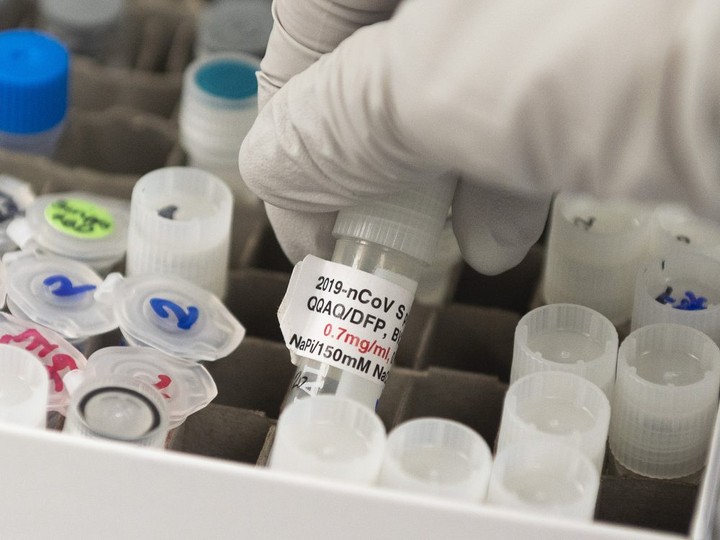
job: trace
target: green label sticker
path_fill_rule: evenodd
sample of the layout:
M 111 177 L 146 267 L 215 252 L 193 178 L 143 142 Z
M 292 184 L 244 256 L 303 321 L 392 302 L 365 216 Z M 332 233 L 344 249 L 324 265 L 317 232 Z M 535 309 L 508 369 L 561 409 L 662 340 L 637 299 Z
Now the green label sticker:
M 99 239 L 111 234 L 114 228 L 114 220 L 112 216 L 105 208 L 81 199 L 60 199 L 48 205 L 45 209 L 45 218 L 52 227 L 61 232 L 76 237 L 86 239 Z

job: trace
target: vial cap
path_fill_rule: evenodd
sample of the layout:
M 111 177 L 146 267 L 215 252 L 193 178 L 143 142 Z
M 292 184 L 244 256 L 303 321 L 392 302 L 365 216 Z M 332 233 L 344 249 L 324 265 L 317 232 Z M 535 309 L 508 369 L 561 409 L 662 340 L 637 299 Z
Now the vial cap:
M 702 331 L 717 343 L 720 343 L 720 261 L 713 258 L 689 251 L 676 251 L 663 257 L 649 260 L 638 272 L 635 290 L 631 331 L 650 324 L 659 323 L 670 323 L 686 325 Z
M 168 427 L 167 409 L 164 400 L 156 389 L 135 378 L 115 374 L 110 376 L 98 378 L 86 378 L 72 393 L 72 400 L 68 409 L 63 431 L 88 437 L 126 442 L 142 446 L 163 447 L 167 437 Z
M 57 333 L 47 328 L 32 322 L 23 320 L 5 313 L 0 313 L 0 343 L 6 344 L 26 350 L 41 361 L 46 368 L 49 380 L 48 410 L 57 411 L 64 414 L 70 398 L 62 378 L 71 371 L 84 370 L 87 360 L 80 352 Z
M 45 131 L 59 124 L 65 117 L 68 105 L 68 85 L 69 55 L 67 49 L 59 42 L 50 36 L 37 31 L 16 29 L 0 32 L 0 131 L 16 134 L 31 134 Z
M 693 474 L 704 467 L 713 426 L 717 414 L 720 385 L 720 349 L 707 335 L 693 328 L 676 324 L 657 323 L 642 327 L 630 333 L 620 345 L 609 435 L 609 445 L 616 460 L 626 468 L 641 475 L 656 478 L 679 478 Z
M 117 319 L 112 306 L 98 302 L 94 299 L 94 291 L 102 282 L 102 278 L 85 264 L 65 258 L 44 255 L 34 252 L 13 252 L 5 255 L 3 259 L 7 272 L 8 306 L 14 315 L 48 327 L 69 339 L 79 339 L 105 333 L 117 327 Z
M 22 349 L 5 344 L 1 344 L 0 349 L 0 422 L 9 423 L 31 427 L 45 428 L 49 385 L 47 371 L 44 365 L 32 354 Z
M 109 347 L 98 350 L 90 356 L 86 369 L 87 376 L 102 378 L 116 374 L 133 377 L 156 388 L 164 399 L 168 410 L 169 429 L 177 427 L 191 414 L 207 406 L 217 395 L 217 388 L 212 377 L 205 367 L 200 364 L 176 358 L 149 347 L 125 346 L 127 347 Z
M 108 267 L 123 257 L 126 248 L 129 217 L 129 202 L 120 199 L 95 195 L 91 193 L 78 191 L 43 195 L 37 197 L 26 211 L 26 217 L 14 220 L 8 227 L 8 234 L 21 248 L 32 241 L 40 248 L 50 253 L 83 262 L 98 270 Z
M 397 425 L 389 434 L 378 484 L 407 491 L 425 493 L 443 497 L 459 499 L 477 503 L 485 499 L 492 463 L 492 454 L 488 445 L 480 435 L 462 423 L 440 418 L 420 418 Z
M 245 329 L 215 295 L 178 276 L 146 274 L 124 278 L 119 273 L 111 273 L 96 293 L 96 299 L 112 304 L 115 310 L 121 331 L 130 345 L 153 347 L 172 356 L 192 361 L 203 360 L 215 360 L 227 356 L 239 345 L 245 334 Z
M 266 48 L 273 25 L 273 20 L 271 12 L 271 2 L 267 0 L 250 0 L 236 1 L 230 0 L 207 5 L 200 14 L 197 36 L 196 53 L 198 57 L 213 53 L 230 52 L 243 52 L 255 55 L 262 56 Z
M 227 185 L 215 175 L 193 167 L 166 167 L 148 173 L 137 182 L 132 193 L 126 267 L 128 275 L 151 274 L 167 274 L 182 277 L 222 297 L 225 293 L 229 258 L 233 197 Z
M 348 237 L 367 241 L 399 251 L 428 264 L 433 261 L 438 240 L 444 226 L 455 189 L 455 177 L 448 174 L 428 184 L 388 196 L 383 199 L 343 209 L 338 214 L 333 231 L 334 237 Z
M 40 0 L 38 6 L 39 13 L 45 24 L 51 27 L 57 25 L 61 27 L 81 29 L 86 29 L 94 27 L 103 27 L 116 23 L 123 12 L 125 0 L 94 0 L 90 3 L 86 0 Z

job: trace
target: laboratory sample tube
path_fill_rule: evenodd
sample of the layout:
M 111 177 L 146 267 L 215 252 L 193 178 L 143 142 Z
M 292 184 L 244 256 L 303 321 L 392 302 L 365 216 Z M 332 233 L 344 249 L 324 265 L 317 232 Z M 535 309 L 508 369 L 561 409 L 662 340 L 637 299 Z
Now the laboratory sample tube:
M 237 199 L 246 204 L 258 204 L 258 199 L 246 186 L 241 178 L 238 166 L 238 152 L 242 142 L 257 116 L 257 86 L 256 73 L 259 69 L 259 59 L 242 53 L 222 53 L 199 58 L 187 67 L 184 74 L 179 116 L 179 126 L 180 142 L 187 154 L 189 165 L 205 170 L 221 178 L 231 189 Z
M 69 53 L 62 44 L 50 36 L 34 30 L 14 29 L 0 32 L 0 147 L 13 151 L 50 156 L 54 153 L 58 141 L 63 130 L 68 104 Z
M 514 382 L 524 375 L 540 371 L 562 371 L 571 372 L 586 378 L 600 387 L 609 398 L 611 396 L 615 375 L 618 344 L 618 334 L 611 322 L 601 314 L 587 307 L 570 304 L 551 304 L 534 309 L 522 317 L 516 327 L 510 381 Z
M 165 274 L 178 276 L 190 281 L 222 298 L 225 294 L 229 259 L 233 197 L 228 187 L 216 176 L 200 169 L 189 167 L 167 167 L 150 172 L 138 180 L 132 192 L 126 268 L 128 276 L 143 274 Z
M 540 444 L 533 440 L 514 444 L 506 447 L 496 454 L 489 483 L 487 500 L 489 504 L 514 508 L 529 512 L 588 521 L 592 521 L 599 488 L 600 473 L 587 456 L 577 448 L 556 442 Z
M 670 323 L 686 325 L 702 331 L 717 343 L 720 343 L 720 261 L 697 253 L 689 252 L 674 252 L 647 262 L 638 272 L 636 283 L 631 331 L 653 323 Z
M 380 418 L 372 411 L 354 401 L 336 396 L 318 396 L 311 399 L 297 401 L 284 409 L 279 417 L 269 462 L 269 468 L 343 481 L 352 484 L 371 485 L 376 481 L 382 461 L 386 440 L 386 431 Z
M 420 274 L 430 260 L 443 227 L 454 191 L 455 179 L 449 175 L 417 188 L 387 196 L 382 200 L 344 209 L 339 212 L 333 233 L 337 240 L 331 263 L 308 255 L 295 269 L 279 312 L 280 326 L 293 362 L 299 367 L 284 403 L 319 394 L 334 394 L 350 397 L 375 410 L 391 367 L 407 318 Z
M 644 206 L 620 200 L 601 201 L 585 196 L 562 193 L 554 199 L 543 279 L 543 293 L 546 303 L 571 303 L 587 306 L 603 314 L 615 325 L 625 324 L 631 317 L 635 276 L 648 251 L 650 236 L 650 209 Z
M 634 331 L 625 338 L 620 346 L 609 436 L 609 447 L 616 461 L 625 468 L 640 475 L 656 478 L 678 478 L 691 475 L 704 468 L 714 420 L 718 409 L 718 393 L 720 389 L 720 351 L 715 343 L 703 333 L 687 326 L 660 323 L 642 327 Z
M 481 436 L 467 426 L 451 420 L 430 417 L 411 420 L 394 427 L 388 437 L 382 466 L 377 485 L 413 492 L 429 494 L 441 497 L 459 499 L 477 503 L 485 499 L 492 463 L 492 454 L 488 445 Z
M 49 384 L 48 373 L 43 364 L 31 353 L 22 349 L 5 344 L 0 344 L 0 422 L 15 424 L 30 427 L 45 428 L 48 400 Z
M 451 219 L 449 216 L 438 240 L 434 260 L 423 270 L 416 290 L 415 299 L 420 304 L 435 306 L 445 305 L 451 300 L 461 272 L 463 260 L 457 240 L 453 232 Z
M 0 174 L 0 256 L 6 253 L 17 249 L 16 244 L 11 240 L 7 234 L 7 227 L 15 218 L 21 216 L 34 200 L 35 196 L 31 185 L 27 182 L 9 175 L 4 174 Z
M 697 216 L 687 207 L 675 204 L 661 204 L 654 209 L 652 215 L 652 228 L 653 234 L 652 253 L 655 257 L 659 258 L 665 255 L 677 253 L 698 253 L 717 252 L 720 248 L 720 227 L 715 223 Z
M 125 7 L 125 0 L 93 0 L 89 2 L 85 0 L 39 0 L 37 6 L 40 27 L 60 40 L 74 53 L 92 57 L 103 62 L 107 61 L 118 51 L 120 33 Z
M 540 447 L 547 442 L 557 442 L 578 448 L 586 454 L 600 472 L 604 459 L 610 419 L 610 404 L 608 398 L 597 385 L 573 373 L 552 371 L 532 373 L 513 382 L 506 393 L 497 443 L 497 452 L 518 442 L 536 442 Z
M 267 0 L 224 0 L 208 4 L 204 4 L 199 15 L 195 46 L 195 53 L 197 57 L 205 56 L 218 53 L 235 52 L 246 53 L 260 58 L 264 56 L 273 23 L 271 11 L 271 2 Z
M 7 234 L 21 249 L 30 251 L 36 248 L 50 254 L 75 260 L 86 264 L 102 275 L 106 273 L 123 259 L 126 250 L 129 213 L 129 206 L 127 201 L 111 197 L 100 196 L 88 192 L 74 191 L 47 194 L 37 197 L 27 209 L 24 217 L 14 219 L 7 227 Z
M 63 431 L 88 437 L 126 442 L 142 446 L 163 447 L 167 436 L 168 426 L 166 406 L 160 393 L 153 387 L 132 377 L 116 375 L 106 377 L 87 379 L 72 391 L 72 398 L 68 409 Z

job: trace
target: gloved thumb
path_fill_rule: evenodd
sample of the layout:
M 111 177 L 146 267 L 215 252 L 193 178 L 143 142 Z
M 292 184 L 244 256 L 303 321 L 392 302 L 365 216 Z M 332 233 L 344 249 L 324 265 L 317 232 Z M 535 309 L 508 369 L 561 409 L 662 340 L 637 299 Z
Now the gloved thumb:
M 457 184 L 452 210 L 453 229 L 464 258 L 469 265 L 482 274 L 494 275 L 510 269 L 520 263 L 532 245 L 536 243 L 543 231 L 549 211 L 551 200 L 551 194 L 522 194 L 495 186 L 470 182 L 465 179 Z

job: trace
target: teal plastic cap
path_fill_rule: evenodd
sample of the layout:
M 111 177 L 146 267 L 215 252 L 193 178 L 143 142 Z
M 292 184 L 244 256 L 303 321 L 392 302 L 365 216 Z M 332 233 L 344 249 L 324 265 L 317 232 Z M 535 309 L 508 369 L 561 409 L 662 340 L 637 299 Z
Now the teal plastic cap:
M 69 55 L 67 49 L 58 41 L 46 34 L 32 30 L 21 30 L 17 29 L 0 32 L 0 131 L 16 134 L 32 134 L 42 132 L 54 127 L 64 119 L 68 105 L 68 87 Z

